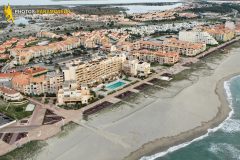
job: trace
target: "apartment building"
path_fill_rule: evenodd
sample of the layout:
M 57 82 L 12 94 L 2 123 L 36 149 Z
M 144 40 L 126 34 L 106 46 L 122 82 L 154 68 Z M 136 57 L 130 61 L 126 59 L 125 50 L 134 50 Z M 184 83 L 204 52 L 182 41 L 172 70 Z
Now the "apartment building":
M 134 48 L 138 50 L 141 49 L 153 50 L 167 53 L 170 52 L 174 52 L 182 55 L 191 56 L 195 56 L 200 53 L 206 50 L 206 44 L 198 43 L 194 43 L 183 41 L 178 40 L 173 38 L 169 39 L 164 40 L 166 41 L 160 42 L 142 41 L 137 42 L 134 44 Z
M 230 21 L 226 21 L 225 24 L 225 28 L 232 30 L 235 30 L 236 28 L 236 26 L 234 22 Z
M 62 52 L 67 51 L 80 46 L 80 39 L 75 37 L 68 37 L 66 40 L 52 43 L 44 46 L 35 46 L 24 48 L 15 48 L 10 50 L 10 55 L 16 58 L 16 62 L 14 63 L 22 65 L 27 64 L 33 58 L 50 55 L 58 52 Z
M 6 48 L 0 46 L 0 54 L 2 54 L 6 52 Z
M 30 95 L 31 94 L 35 95 L 39 95 L 43 93 L 44 93 L 43 83 L 45 79 L 45 76 L 43 75 L 36 77 L 32 77 L 32 76 L 25 73 L 20 73 L 22 74 L 13 77 L 12 82 L 12 87 L 16 90 L 22 93 Z
M 231 29 L 225 27 L 225 26 L 220 25 L 218 26 L 217 26 L 210 28 L 205 29 L 206 33 L 207 32 L 219 42 L 225 42 L 230 40 L 234 38 L 235 36 L 235 30 L 231 30 Z
M 38 37 L 51 38 L 59 38 L 60 36 L 54 33 L 45 31 L 41 31 L 39 32 L 38 32 L 36 36 Z
M 11 87 L 12 85 L 12 83 L 11 82 L 13 77 L 22 73 L 18 72 L 15 72 L 13 73 L 0 73 L 0 86 L 2 86 Z
M 180 31 L 179 34 L 179 40 L 184 41 L 195 43 L 201 43 L 213 45 L 217 45 L 218 43 L 215 38 L 211 36 L 208 32 L 200 31 L 196 31 L 190 30 L 192 31 Z
M 145 21 L 160 20 L 170 19 L 174 19 L 176 18 L 175 16 L 176 12 L 169 11 L 165 11 L 163 12 L 152 12 L 141 14 L 143 13 L 138 14 L 140 13 L 133 14 L 133 19 L 137 21 Z
M 137 59 L 141 61 L 148 62 L 156 62 L 160 64 L 167 64 L 171 65 L 176 63 L 178 62 L 180 57 L 178 53 L 172 52 L 168 52 L 152 51 L 144 49 L 142 50 L 134 50 L 127 55 L 128 59 L 133 60 L 133 59 Z
M 109 43 L 109 38 L 106 36 L 104 31 L 100 32 L 102 31 L 95 31 L 91 32 L 85 32 L 79 33 L 78 37 L 79 36 L 81 40 L 81 45 L 85 46 L 87 48 L 95 48 L 99 46 L 106 45 L 110 44 Z
M 166 52 L 176 52 L 183 55 L 190 56 L 195 56 L 200 53 L 206 50 L 206 44 L 200 43 L 193 43 L 179 40 L 172 38 L 170 39 L 168 39 L 163 42 L 164 47 Z
M 89 100 L 93 97 L 90 93 L 90 91 L 87 85 L 82 85 L 80 89 L 79 90 L 78 85 L 76 81 L 73 80 L 69 81 L 65 81 L 62 88 L 58 90 L 57 99 L 59 105 L 69 104 L 73 103 L 77 103 L 88 104 Z
M 58 71 L 51 71 L 53 72 L 48 72 L 46 75 L 44 83 L 43 82 L 44 87 L 44 91 L 48 93 L 56 94 L 63 84 L 63 74 Z
M 144 62 L 140 62 L 136 59 L 134 60 L 128 60 L 123 63 L 123 69 L 122 69 L 124 74 L 131 76 L 147 77 L 151 72 L 150 69 L 150 63 Z
M 1 86 L 0 89 L 0 96 L 6 101 L 20 101 L 24 98 L 23 97 L 20 92 L 18 92 L 10 88 L 3 86 Z
M 61 73 L 55 72 L 48 72 L 47 74 L 47 70 L 43 68 L 39 67 L 35 67 L 37 68 L 31 68 L 27 69 L 23 72 L 14 76 L 11 81 L 12 83 L 12 87 L 16 90 L 25 94 L 29 94 L 38 95 L 46 93 L 57 93 L 59 88 L 62 86 L 63 82 L 63 76 Z
M 134 49 L 134 43 L 127 42 L 123 41 L 125 42 L 118 42 L 116 45 L 116 49 L 119 51 L 124 51 L 128 52 Z
M 94 85 L 96 83 L 100 83 L 110 79 L 114 79 L 121 74 L 122 66 L 123 62 L 125 61 L 126 57 L 122 55 L 118 55 L 120 56 L 109 57 L 105 59 L 100 59 L 87 62 L 84 63 L 79 61 L 73 61 L 67 62 L 62 66 L 62 70 L 64 75 L 64 80 L 67 81 L 72 80 L 76 80 L 78 85 L 86 84 L 90 85 Z

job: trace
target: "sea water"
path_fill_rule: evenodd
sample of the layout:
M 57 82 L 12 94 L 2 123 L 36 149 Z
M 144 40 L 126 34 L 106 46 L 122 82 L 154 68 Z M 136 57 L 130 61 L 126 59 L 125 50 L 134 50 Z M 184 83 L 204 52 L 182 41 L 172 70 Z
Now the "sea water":
M 140 158 L 143 160 L 240 160 L 240 76 L 237 76 L 228 81 L 224 82 L 224 87 L 226 91 L 227 98 L 232 109 L 230 113 L 228 118 L 221 124 L 217 127 L 208 131 L 208 133 L 190 142 L 185 143 L 177 146 L 172 147 L 166 151 L 147 157 Z

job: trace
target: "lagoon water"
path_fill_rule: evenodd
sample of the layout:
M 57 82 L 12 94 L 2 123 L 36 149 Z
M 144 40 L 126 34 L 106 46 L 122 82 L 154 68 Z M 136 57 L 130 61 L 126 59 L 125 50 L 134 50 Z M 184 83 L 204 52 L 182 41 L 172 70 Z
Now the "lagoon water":
M 240 160 L 240 144 L 239 146 L 240 138 L 240 76 L 237 76 L 226 82 L 225 83 L 225 87 L 228 98 L 229 103 L 231 104 L 232 110 L 228 119 L 223 122 L 216 130 L 215 132 L 212 132 L 207 135 L 201 137 L 196 140 L 188 145 L 184 144 L 174 147 L 172 147 L 172 151 L 159 153 L 149 157 L 141 158 L 147 160 Z
M 178 7 L 179 7 L 183 4 L 181 3 L 177 3 L 173 5 L 170 5 L 158 6 L 154 6 L 138 5 L 126 5 L 120 6 L 118 7 L 123 7 L 128 9 L 128 11 L 127 12 L 131 14 L 134 13 L 142 13 L 156 11 L 162 11 L 172 9 Z
M 178 0 L 124 0 L 120 1 L 116 0 L 73 0 L 75 1 L 67 0 L 61 0 L 63 1 L 57 0 L 12 0 L 0 0 L 0 6 L 3 5 L 7 5 L 8 3 L 11 5 L 66 5 L 70 7 L 74 6 L 74 5 L 93 4 L 115 4 L 134 3 L 138 3 L 143 2 L 141 3 L 148 2 L 146 3 L 157 2 L 178 2 Z M 177 3 L 172 5 L 156 6 L 138 5 L 133 6 L 133 5 L 118 6 L 120 7 L 123 7 L 128 9 L 127 13 L 142 13 L 154 11 L 162 11 L 175 8 L 180 6 L 183 4 L 181 3 Z

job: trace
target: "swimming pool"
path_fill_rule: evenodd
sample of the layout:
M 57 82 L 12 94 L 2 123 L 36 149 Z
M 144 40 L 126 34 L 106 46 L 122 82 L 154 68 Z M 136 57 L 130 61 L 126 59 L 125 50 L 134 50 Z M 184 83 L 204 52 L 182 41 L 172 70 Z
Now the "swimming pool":
M 118 82 L 115 82 L 106 86 L 107 89 L 115 90 L 125 85 L 127 83 L 125 83 L 121 81 L 116 81 Z

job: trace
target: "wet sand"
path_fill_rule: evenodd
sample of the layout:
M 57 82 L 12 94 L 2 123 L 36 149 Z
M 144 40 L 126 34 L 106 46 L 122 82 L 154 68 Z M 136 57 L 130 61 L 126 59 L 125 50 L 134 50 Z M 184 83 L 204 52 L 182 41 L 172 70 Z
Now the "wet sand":
M 176 146 L 183 143 L 192 141 L 192 140 L 205 134 L 208 132 L 208 129 L 213 128 L 217 126 L 225 120 L 228 116 L 231 110 L 229 106 L 228 102 L 226 98 L 226 93 L 224 87 L 224 82 L 228 80 L 237 75 L 240 75 L 240 71 L 239 73 L 234 74 L 226 77 L 220 80 L 217 84 L 216 90 L 215 91 L 219 98 L 219 100 L 221 104 L 219 108 L 218 109 L 217 115 L 211 120 L 207 122 L 203 122 L 201 126 L 195 128 L 189 131 L 183 132 L 175 136 L 169 137 L 164 137 L 145 144 L 140 148 L 137 150 L 133 152 L 128 156 L 123 159 L 129 160 L 138 159 L 145 156 L 150 156 L 157 153 L 165 151 L 169 148 L 173 146 Z
M 183 88 L 180 86 L 187 83 L 185 81 L 175 82 L 172 86 L 165 90 L 155 91 L 154 95 L 150 95 L 147 97 L 141 96 L 141 103 L 137 98 L 136 102 L 132 101 L 127 101 L 108 112 L 107 111 L 98 115 L 92 117 L 86 122 L 80 122 L 82 125 L 74 130 L 63 138 L 54 137 L 47 141 L 48 145 L 42 151 L 35 159 L 58 160 L 63 160 L 67 159 L 76 160 L 80 159 L 93 160 L 97 159 L 102 160 L 138 159 L 144 155 L 150 155 L 165 150 L 171 146 L 191 140 L 206 133 L 207 129 L 215 127 L 225 119 L 230 110 L 225 98 L 225 92 L 222 86 L 225 77 L 239 72 L 240 65 L 239 61 L 240 57 L 240 49 L 233 49 L 230 55 L 219 62 L 214 62 L 209 65 L 213 68 L 210 73 L 206 73 L 206 70 L 194 72 L 194 76 L 199 78 L 193 82 L 191 81 Z M 164 91 L 170 93 L 169 96 L 162 96 Z

